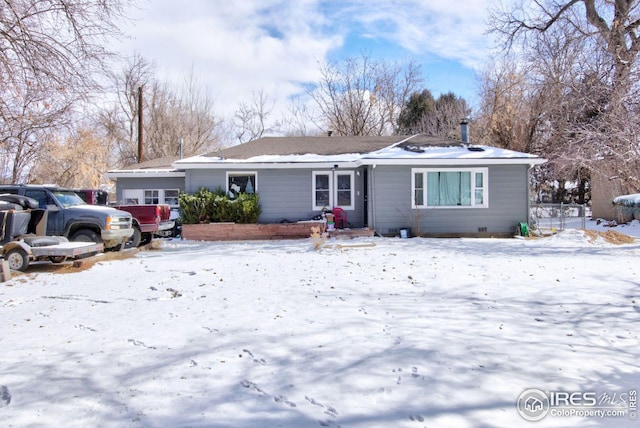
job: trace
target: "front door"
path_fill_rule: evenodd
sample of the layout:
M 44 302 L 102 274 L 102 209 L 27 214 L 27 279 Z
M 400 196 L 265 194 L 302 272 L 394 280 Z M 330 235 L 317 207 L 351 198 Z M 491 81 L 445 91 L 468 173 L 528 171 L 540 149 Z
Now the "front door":
M 369 227 L 368 220 L 368 169 L 364 167 L 362 171 L 363 177 L 363 214 L 363 223 L 365 227 Z

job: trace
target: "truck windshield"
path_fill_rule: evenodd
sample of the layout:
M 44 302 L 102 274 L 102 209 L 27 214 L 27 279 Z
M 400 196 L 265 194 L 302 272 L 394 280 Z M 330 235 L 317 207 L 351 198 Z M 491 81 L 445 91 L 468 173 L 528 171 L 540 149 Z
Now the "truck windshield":
M 53 193 L 60 203 L 65 207 L 75 206 L 79 205 L 83 205 L 87 204 L 74 192 L 70 191 L 55 191 Z

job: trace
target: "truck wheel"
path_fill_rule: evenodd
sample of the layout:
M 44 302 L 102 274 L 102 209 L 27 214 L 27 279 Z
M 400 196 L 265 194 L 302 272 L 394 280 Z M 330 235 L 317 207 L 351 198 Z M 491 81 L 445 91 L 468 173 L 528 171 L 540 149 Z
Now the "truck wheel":
M 144 245 L 149 244 L 153 239 L 153 234 L 149 232 L 146 232 L 142 234 L 141 244 Z
M 29 263 L 29 259 L 27 253 L 21 248 L 16 247 L 10 250 L 5 253 L 4 258 L 8 262 L 10 269 L 15 270 L 21 271 L 25 271 L 28 267 Z
M 134 226 L 133 229 L 133 233 L 128 242 L 129 242 L 132 248 L 136 248 L 140 245 L 142 236 L 141 232 L 139 228 Z
M 77 242 L 87 242 L 100 243 L 101 239 L 99 237 L 94 231 L 87 229 L 81 229 L 72 235 L 70 240 Z

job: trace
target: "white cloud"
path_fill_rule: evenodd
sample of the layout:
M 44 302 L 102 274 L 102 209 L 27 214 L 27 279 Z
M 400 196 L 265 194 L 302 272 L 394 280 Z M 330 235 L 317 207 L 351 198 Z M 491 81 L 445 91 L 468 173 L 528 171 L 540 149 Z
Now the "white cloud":
M 457 61 L 468 68 L 480 68 L 485 61 L 490 39 L 485 34 L 489 6 L 496 1 L 490 0 L 475 0 L 463 2 L 459 0 L 408 0 L 391 2 L 387 0 L 355 0 L 348 6 L 349 14 L 341 13 L 340 16 L 349 15 L 372 37 L 392 40 L 415 55 L 423 56 L 429 54 Z
M 315 11 L 313 2 L 294 2 L 271 1 L 255 2 L 245 1 L 235 2 L 202 0 L 186 2 L 177 2 L 170 0 L 152 0 L 145 9 L 141 9 L 130 31 L 133 37 L 131 43 L 125 49 L 138 51 L 145 57 L 155 62 L 160 72 L 167 76 L 180 76 L 193 65 L 195 72 L 209 82 L 220 103 L 235 107 L 238 102 L 249 100 L 253 91 L 263 89 L 269 94 L 284 90 L 287 95 L 301 89 L 296 84 L 317 79 L 317 61 L 322 60 L 328 51 L 340 45 L 341 39 L 332 35 L 323 35 L 321 31 L 324 18 Z
M 156 63 L 161 76 L 179 80 L 193 66 L 196 75 L 208 83 L 220 111 L 230 113 L 242 102 L 250 101 L 253 91 L 261 90 L 282 104 L 287 97 L 300 92 L 303 84 L 317 81 L 319 77 L 318 64 L 330 53 L 339 52 L 349 34 L 397 44 L 403 58 L 408 54 L 424 59 L 433 55 L 458 62 L 469 69 L 479 67 L 486 56 L 486 43 L 483 38 L 486 9 L 491 0 L 460 1 L 456 0 L 353 0 L 349 1 L 329 0 L 260 0 L 192 0 L 185 2 L 170 0 L 149 0 L 136 10 L 135 19 L 128 31 L 133 37 L 122 49 L 127 54 L 137 50 L 143 57 Z

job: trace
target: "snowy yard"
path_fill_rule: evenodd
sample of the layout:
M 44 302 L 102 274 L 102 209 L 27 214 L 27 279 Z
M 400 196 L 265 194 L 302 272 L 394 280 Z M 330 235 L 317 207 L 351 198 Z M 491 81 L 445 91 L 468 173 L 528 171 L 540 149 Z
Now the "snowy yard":
M 0 425 L 11 427 L 444 427 L 637 427 L 629 416 L 598 418 L 548 416 L 539 422 L 526 422 L 516 411 L 518 396 L 527 389 L 625 394 L 640 388 L 640 242 L 620 246 L 588 239 L 581 231 L 569 230 L 546 239 L 409 239 L 375 238 L 330 242 L 319 251 L 313 250 L 308 240 L 268 242 L 206 243 L 187 241 L 166 241 L 161 250 L 140 252 L 133 258 L 98 263 L 90 269 L 64 274 L 45 271 L 36 267 L 0 286 L 1 358 L 0 383 Z M 628 233 L 639 228 L 616 229 Z M 337 244 L 363 246 L 339 248 Z

